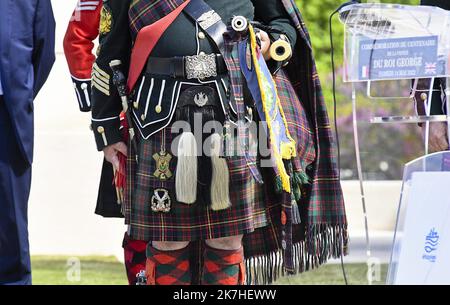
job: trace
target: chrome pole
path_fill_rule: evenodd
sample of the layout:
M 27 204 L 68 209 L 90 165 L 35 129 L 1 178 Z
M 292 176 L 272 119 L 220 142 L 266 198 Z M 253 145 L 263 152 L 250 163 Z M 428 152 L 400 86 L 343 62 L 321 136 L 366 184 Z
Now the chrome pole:
M 358 131 L 357 110 L 356 99 L 357 99 L 356 94 L 356 90 L 355 85 L 356 84 L 352 83 L 352 100 L 353 122 L 353 129 L 355 149 L 357 166 L 358 176 L 359 180 L 360 188 L 361 199 L 363 212 L 365 227 L 366 249 L 366 254 L 369 259 L 371 256 L 371 247 L 369 235 L 368 216 L 366 206 L 365 194 L 363 180 L 363 176 L 361 160 L 359 140 Z

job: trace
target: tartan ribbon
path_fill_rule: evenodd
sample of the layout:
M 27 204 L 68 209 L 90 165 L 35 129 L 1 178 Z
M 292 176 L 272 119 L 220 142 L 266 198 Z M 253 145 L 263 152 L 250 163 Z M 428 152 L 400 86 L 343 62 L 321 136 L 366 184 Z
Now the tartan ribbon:
M 263 184 L 263 178 L 254 158 L 250 155 L 249 144 L 249 129 L 246 123 L 245 113 L 244 92 L 243 82 L 239 58 L 238 47 L 240 39 L 239 35 L 234 35 L 231 31 L 227 31 L 224 35 L 224 43 L 225 47 L 223 56 L 229 73 L 232 90 L 232 97 L 236 103 L 238 122 L 237 122 L 239 143 L 243 149 L 244 156 L 248 167 L 251 172 L 253 177 L 259 184 Z
M 125 200 L 124 195 L 125 190 L 127 183 L 127 175 L 126 177 L 127 169 L 127 157 L 121 153 L 118 153 L 117 156 L 119 160 L 119 169 L 114 169 L 114 175 L 113 184 L 115 185 L 118 202 L 119 204 L 123 204 Z M 128 142 L 129 138 L 128 128 L 129 124 L 127 120 L 124 112 L 121 112 L 120 117 L 120 124 L 122 132 L 122 135 L 124 142 Z

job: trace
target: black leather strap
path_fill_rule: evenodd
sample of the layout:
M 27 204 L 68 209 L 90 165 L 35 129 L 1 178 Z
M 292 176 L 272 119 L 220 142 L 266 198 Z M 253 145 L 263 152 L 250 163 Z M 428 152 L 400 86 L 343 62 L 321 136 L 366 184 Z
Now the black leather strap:
M 185 73 L 184 62 L 184 57 L 159 58 L 161 57 L 149 57 L 147 63 L 146 69 L 146 73 L 172 77 L 177 78 L 184 78 Z
M 169 58 L 155 57 L 149 57 L 146 68 L 146 73 L 172 77 L 177 78 L 186 78 L 185 65 L 185 57 L 173 57 Z M 217 73 L 218 75 L 225 74 L 227 71 L 225 62 L 222 55 L 216 53 L 216 61 Z
M 184 12 L 197 22 L 204 32 L 205 31 L 208 35 L 215 43 L 219 51 L 223 56 L 224 52 L 224 43 L 223 34 L 227 31 L 227 27 L 221 18 L 216 22 L 212 25 L 206 28 L 202 26 L 202 23 L 198 20 L 206 13 L 217 14 L 207 3 L 202 0 L 191 0 L 189 4 L 184 8 Z

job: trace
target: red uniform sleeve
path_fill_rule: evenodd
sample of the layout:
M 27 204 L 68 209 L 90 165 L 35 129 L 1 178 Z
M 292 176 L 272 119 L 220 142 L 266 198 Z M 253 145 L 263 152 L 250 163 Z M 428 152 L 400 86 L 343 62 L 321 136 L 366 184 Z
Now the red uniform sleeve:
M 79 0 L 67 28 L 63 43 L 65 55 L 71 75 L 79 105 L 81 111 L 90 111 L 91 105 L 90 101 L 91 81 L 91 72 L 95 57 L 92 52 L 94 47 L 94 40 L 98 37 L 99 33 L 100 14 L 102 7 L 102 0 Z

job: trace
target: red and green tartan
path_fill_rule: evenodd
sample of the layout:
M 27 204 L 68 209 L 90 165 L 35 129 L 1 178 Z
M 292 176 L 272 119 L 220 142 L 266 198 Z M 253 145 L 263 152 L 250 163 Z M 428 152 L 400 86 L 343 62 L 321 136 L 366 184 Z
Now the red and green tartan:
M 185 1 L 183 0 L 150 1 L 146 0 L 132 0 L 130 4 L 129 15 L 129 23 L 131 34 L 135 38 L 140 29 L 164 17 L 174 10 Z
M 289 133 L 292 136 L 296 143 L 297 151 L 297 157 L 293 159 L 293 169 L 295 173 L 304 173 L 307 167 L 316 160 L 316 150 L 314 144 L 314 134 L 305 109 L 304 101 L 299 98 L 297 93 L 293 87 L 285 70 L 281 69 L 274 77 L 278 92 L 279 99 L 285 113 L 285 117 L 288 124 Z
M 147 260 L 146 269 L 147 285 L 191 285 L 190 257 L 189 246 L 183 249 L 171 251 L 161 251 L 156 249 L 149 244 L 147 248 Z
M 132 240 L 126 232 L 123 240 L 124 258 L 125 267 L 129 284 L 130 285 L 136 285 L 137 279 L 137 275 L 142 271 L 146 269 L 146 250 L 147 242 L 138 240 Z
M 273 225 L 258 229 L 251 234 L 245 235 L 243 241 L 247 266 L 248 273 L 247 282 L 263 284 L 272 282 L 285 273 L 294 273 L 306 271 L 325 263 L 329 258 L 335 258 L 346 254 L 348 242 L 347 222 L 343 197 L 336 162 L 336 154 L 333 136 L 314 59 L 310 38 L 301 14 L 293 0 L 280 0 L 289 14 L 299 36 L 289 65 L 284 69 L 299 99 L 302 103 L 311 127 L 316 156 L 314 162 L 306 167 L 306 171 L 312 182 L 303 186 L 301 199 L 298 203 L 302 221 L 300 225 L 292 224 L 292 245 L 287 245 L 292 254 L 288 262 L 281 242 L 281 229 L 279 209 L 270 214 Z M 292 108 L 289 102 L 282 104 L 286 116 L 290 115 Z M 282 90 L 278 90 L 279 94 L 283 95 Z
M 316 158 L 309 175 L 312 181 L 307 202 L 308 206 L 308 223 L 314 225 L 327 225 L 346 227 L 347 223 L 343 197 L 336 161 L 336 152 L 334 139 L 327 112 L 321 86 L 314 59 L 310 37 L 300 12 L 294 0 L 280 0 L 284 5 L 299 35 L 293 57 L 286 69 L 287 74 L 293 86 L 304 106 L 312 126 L 313 135 L 316 146 Z M 286 106 L 282 108 L 286 111 Z
M 204 265 L 201 285 L 243 285 L 245 278 L 244 253 L 242 246 L 239 250 L 223 250 L 215 249 L 206 245 L 204 255 Z

